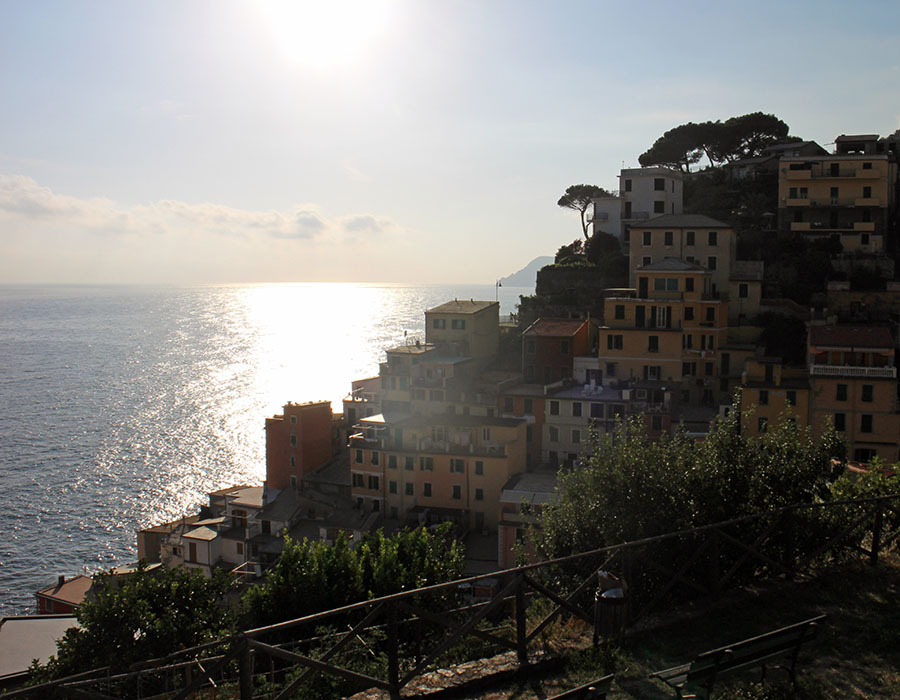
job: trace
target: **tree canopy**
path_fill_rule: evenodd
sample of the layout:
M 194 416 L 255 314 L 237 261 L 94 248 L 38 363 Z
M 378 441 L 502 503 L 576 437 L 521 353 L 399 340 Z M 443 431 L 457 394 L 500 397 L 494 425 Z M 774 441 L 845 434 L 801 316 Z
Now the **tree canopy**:
M 580 184 L 569 186 L 566 190 L 564 194 L 557 202 L 558 206 L 571 209 L 579 212 L 581 218 L 582 232 L 586 240 L 589 238 L 588 231 L 588 226 L 590 222 L 587 218 L 587 209 L 595 198 L 611 196 L 611 193 L 601 187 L 593 185 Z
M 836 473 L 831 458 L 843 456 L 843 445 L 834 430 L 817 437 L 809 430 L 798 430 L 789 414 L 760 437 L 741 434 L 740 412 L 735 404 L 727 418 L 717 421 L 704 441 L 697 441 L 681 433 L 655 442 L 649 439 L 641 421 L 623 422 L 615 433 L 596 438 L 589 455 L 579 467 L 560 474 L 560 493 L 556 503 L 544 507 L 539 529 L 534 531 L 536 549 L 547 559 L 717 522 L 800 502 L 809 502 L 826 497 Z
M 705 155 L 712 165 L 719 165 L 736 160 L 760 155 L 765 148 L 774 144 L 800 140 L 796 137 L 788 136 L 789 126 L 774 115 L 755 112 L 720 121 L 696 123 L 690 122 L 675 127 L 667 131 L 645 152 L 638 158 L 641 166 L 663 165 L 689 172 L 690 166 L 698 162 Z

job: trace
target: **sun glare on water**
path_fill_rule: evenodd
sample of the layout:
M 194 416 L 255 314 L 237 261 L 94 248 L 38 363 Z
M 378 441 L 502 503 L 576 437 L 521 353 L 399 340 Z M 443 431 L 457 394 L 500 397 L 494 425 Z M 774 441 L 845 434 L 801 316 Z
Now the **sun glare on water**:
M 361 57 L 387 25 L 390 4 L 389 0 L 266 0 L 260 6 L 276 43 L 287 58 L 300 65 L 313 68 L 324 68 L 352 64 Z

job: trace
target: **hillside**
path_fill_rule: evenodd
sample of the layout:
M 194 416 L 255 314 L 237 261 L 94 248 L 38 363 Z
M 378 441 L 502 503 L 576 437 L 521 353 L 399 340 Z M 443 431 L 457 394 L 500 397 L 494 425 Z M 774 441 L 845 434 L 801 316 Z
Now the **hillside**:
M 535 287 L 536 275 L 538 270 L 546 265 L 552 264 L 554 260 L 552 256 L 540 256 L 533 260 L 520 270 L 512 274 L 500 279 L 500 283 L 505 286 Z

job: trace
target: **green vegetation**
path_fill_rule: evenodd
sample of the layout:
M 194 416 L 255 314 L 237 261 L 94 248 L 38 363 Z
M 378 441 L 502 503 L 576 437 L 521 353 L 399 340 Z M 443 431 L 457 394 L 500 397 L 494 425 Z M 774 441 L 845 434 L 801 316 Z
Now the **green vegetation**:
M 589 222 L 585 215 L 594 198 L 609 196 L 612 194 L 600 186 L 580 184 L 569 186 L 566 190 L 564 194 L 557 202 L 558 206 L 571 209 L 579 212 L 580 216 L 583 234 L 586 240 L 590 238 L 588 235 L 588 228 Z
M 616 432 L 596 438 L 592 452 L 582 465 L 561 474 L 559 500 L 542 511 L 540 529 L 535 531 L 535 544 L 543 556 L 550 558 L 718 522 L 796 503 L 808 503 L 831 499 L 839 474 L 831 459 L 843 457 L 843 444 L 834 430 L 815 438 L 810 430 L 799 430 L 790 415 L 783 416 L 779 423 L 758 438 L 740 433 L 740 412 L 736 405 L 725 419 L 715 422 L 706 440 L 696 441 L 683 433 L 655 442 L 649 439 L 641 421 L 624 421 Z
M 234 586 L 232 577 L 219 571 L 209 580 L 198 571 L 184 568 L 147 571 L 141 565 L 136 572 L 119 580 L 111 574 L 96 575 L 90 594 L 76 614 L 81 627 L 70 629 L 58 643 L 58 652 L 45 666 L 33 665 L 31 671 L 34 682 L 39 683 L 96 668 L 109 666 L 113 671 L 122 670 L 136 662 L 167 655 L 177 650 L 201 644 L 231 631 L 233 616 L 222 604 L 225 595 Z
M 114 671 L 122 671 L 137 662 L 159 657 L 227 635 L 237 627 L 246 628 L 271 624 L 388 594 L 460 578 L 463 570 L 463 549 L 446 524 L 431 531 L 422 528 L 408 529 L 388 538 L 381 530 L 365 535 L 355 548 L 344 534 L 331 547 L 319 541 L 286 541 L 282 558 L 259 585 L 250 587 L 236 605 L 229 607 L 226 600 L 235 590 L 233 577 L 220 571 L 208 580 L 199 571 L 184 568 L 147 571 L 143 568 L 118 582 L 110 573 L 97 576 L 92 592 L 76 614 L 82 628 L 69 630 L 58 645 L 58 653 L 44 666 L 32 666 L 33 683 L 41 683 L 107 665 Z
M 720 121 L 682 124 L 667 131 L 639 158 L 640 166 L 664 165 L 688 172 L 704 155 L 713 166 L 760 155 L 763 149 L 770 145 L 801 139 L 788 137 L 789 126 L 773 115 L 755 112 Z

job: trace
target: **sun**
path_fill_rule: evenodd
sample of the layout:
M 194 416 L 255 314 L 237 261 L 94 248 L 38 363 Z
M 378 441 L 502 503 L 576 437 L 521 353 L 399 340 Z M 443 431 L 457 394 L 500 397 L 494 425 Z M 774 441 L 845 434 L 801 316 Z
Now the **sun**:
M 323 68 L 353 64 L 361 57 L 386 26 L 391 3 L 387 0 L 265 0 L 260 6 L 277 46 L 288 59 L 304 67 Z

